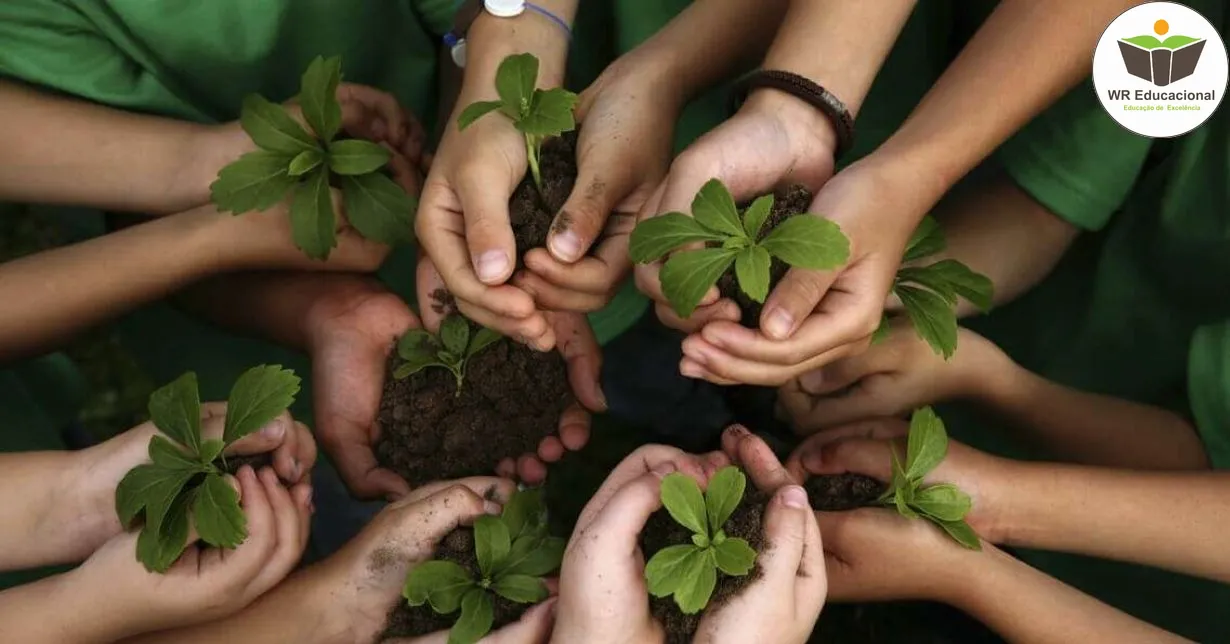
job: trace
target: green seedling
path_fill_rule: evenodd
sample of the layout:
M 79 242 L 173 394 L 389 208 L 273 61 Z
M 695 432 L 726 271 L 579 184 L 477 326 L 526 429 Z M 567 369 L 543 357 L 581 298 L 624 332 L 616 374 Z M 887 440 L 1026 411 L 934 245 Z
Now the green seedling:
M 562 538 L 548 536 L 547 520 L 540 489 L 516 492 L 506 505 L 500 517 L 484 516 L 474 522 L 475 552 L 479 569 L 476 575 L 454 561 L 432 560 L 414 567 L 407 576 L 402 594 L 412 607 L 428 604 L 437 614 L 450 614 L 460 609 L 460 614 L 449 633 L 448 644 L 474 644 L 490 631 L 494 621 L 494 604 L 496 595 L 513 602 L 525 604 L 541 602 L 549 596 L 543 577 L 559 569 L 566 543 Z
M 220 211 L 238 214 L 266 210 L 291 196 L 290 220 L 293 240 L 307 256 L 324 261 L 336 245 L 337 216 L 330 188 L 340 188 L 347 221 L 362 237 L 391 245 L 411 241 L 416 201 L 383 172 L 392 155 L 382 146 L 365 140 L 340 139 L 342 112 L 336 94 L 341 78 L 341 58 L 315 58 L 302 77 L 298 101 L 310 133 L 283 108 L 258 95 L 247 96 L 242 105 L 241 126 L 259 148 L 223 168 L 211 188 L 211 199 Z
M 957 347 L 958 338 L 956 308 L 959 298 L 965 298 L 981 311 L 989 311 L 993 301 L 993 284 L 989 278 L 973 271 L 961 262 L 951 259 L 947 259 L 927 265 L 908 265 L 899 269 L 891 291 L 899 298 L 912 325 L 921 338 L 946 360 L 951 358 Z M 947 245 L 942 230 L 934 218 L 926 217 L 908 243 L 903 263 L 908 264 L 919 261 L 943 251 Z M 890 329 L 886 314 L 872 339 L 873 343 L 883 339 Z
M 487 328 L 480 328 L 472 334 L 470 324 L 464 317 L 455 314 L 449 316 L 442 322 L 439 335 L 435 336 L 422 329 L 412 329 L 400 338 L 397 347 L 399 357 L 405 361 L 394 372 L 394 377 L 400 380 L 431 366 L 446 368 L 456 377 L 458 396 L 464 381 L 466 363 L 478 352 L 501 339 L 499 334 Z
M 684 473 L 673 473 L 666 476 L 661 483 L 661 498 L 664 506 L 675 521 L 692 532 L 691 543 L 666 547 L 652 556 L 645 569 L 648 590 L 653 596 L 661 598 L 673 595 L 677 605 L 684 614 L 697 614 L 707 605 L 716 585 L 718 571 L 731 576 L 745 576 L 753 569 L 757 554 L 744 539 L 727 536 L 722 528 L 742 500 L 746 485 L 746 476 L 736 467 L 725 467 L 714 476 L 703 496 L 696 482 Z
M 498 110 L 513 122 L 515 128 L 524 135 L 528 163 L 534 182 L 541 196 L 543 188 L 539 159 L 542 144 L 547 139 L 574 130 L 576 126 L 573 111 L 578 95 L 562 88 L 544 90 L 536 88 L 540 61 L 532 54 L 524 53 L 507 56 L 497 69 L 495 85 L 500 100 L 476 102 L 466 107 L 458 117 L 458 128 L 463 130 L 488 113 Z
M 877 501 L 883 505 L 895 507 L 902 516 L 911 519 L 925 519 L 933 522 L 964 547 L 974 550 L 981 550 L 979 537 L 964 519 L 972 507 L 971 498 L 954 484 L 944 483 L 924 486 L 923 479 L 941 463 L 946 454 L 948 441 L 944 424 L 929 406 L 913 412 L 910 424 L 906 458 L 904 468 L 894 448 L 892 465 L 893 475 L 891 485 Z
M 249 370 L 238 378 L 229 395 L 222 439 L 208 439 L 202 436 L 200 403 L 196 375 L 190 372 L 150 394 L 149 411 L 152 422 L 162 432 L 152 438 L 147 449 L 152 463 L 138 465 L 126 474 L 116 489 L 116 508 L 121 524 L 129 528 L 140 514 L 145 519 L 136 544 L 136 556 L 148 571 L 165 573 L 186 549 L 190 519 L 202 541 L 217 548 L 235 548 L 247 538 L 246 518 L 241 509 L 238 494 L 224 476 L 225 460 L 221 453 L 228 446 L 268 424 L 292 404 L 301 384 L 294 372 L 277 365 L 262 365 Z
M 849 257 L 849 242 L 836 223 L 807 213 L 789 217 L 762 238 L 761 232 L 774 204 L 774 195 L 765 195 L 755 200 L 741 216 L 729 191 L 719 180 L 713 179 L 703 186 L 692 203 L 692 217 L 681 213 L 670 213 L 642 221 L 631 233 L 630 254 L 633 261 L 642 264 L 656 261 L 671 252 L 691 244 L 705 244 L 705 248 L 672 253 L 663 266 L 660 275 L 663 292 L 678 315 L 689 317 L 703 296 L 733 264 L 739 288 L 751 299 L 763 303 L 769 292 L 771 263 L 774 258 L 794 267 L 817 270 L 830 270 L 845 264 Z

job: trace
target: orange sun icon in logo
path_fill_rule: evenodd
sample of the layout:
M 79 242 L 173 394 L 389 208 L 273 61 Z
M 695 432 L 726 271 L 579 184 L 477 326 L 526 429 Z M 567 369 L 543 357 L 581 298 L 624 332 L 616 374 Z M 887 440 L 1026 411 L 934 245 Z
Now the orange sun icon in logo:
M 1169 26 L 1166 20 L 1159 20 L 1155 22 L 1154 28 L 1155 32 L 1159 35 L 1165 35 L 1169 30 Z

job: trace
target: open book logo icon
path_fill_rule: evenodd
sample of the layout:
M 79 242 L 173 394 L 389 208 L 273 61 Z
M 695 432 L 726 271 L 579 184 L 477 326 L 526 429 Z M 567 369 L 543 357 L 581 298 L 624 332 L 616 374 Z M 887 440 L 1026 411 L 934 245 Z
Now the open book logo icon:
M 1118 46 L 1127 72 L 1159 87 L 1163 87 L 1192 75 L 1195 71 L 1206 44 L 1206 39 L 1180 35 L 1175 35 L 1162 40 L 1152 35 L 1118 39 Z

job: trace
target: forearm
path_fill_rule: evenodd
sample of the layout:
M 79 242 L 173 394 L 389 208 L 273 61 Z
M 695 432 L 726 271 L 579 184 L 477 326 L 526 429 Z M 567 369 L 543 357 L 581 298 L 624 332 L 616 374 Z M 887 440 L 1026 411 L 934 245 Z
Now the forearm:
M 59 553 L 64 542 L 71 537 L 56 520 L 57 509 L 67 502 L 67 475 L 73 468 L 73 456 L 67 452 L 29 452 L 12 454 L 0 454 L 0 490 L 4 491 L 5 501 L 0 504 L 0 570 L 16 570 L 27 569 L 62 561 Z M 5 431 L 21 431 L 25 428 L 9 427 Z
M 1069 642 L 1123 644 L 1138 642 L 1151 644 L 1186 641 L 1107 605 L 1033 568 L 993 547 L 975 555 L 983 559 L 972 571 L 956 605 L 986 625 L 1007 641 L 1035 644 L 1065 644 Z
M 60 345 L 74 333 L 114 317 L 141 304 L 158 299 L 210 271 L 228 268 L 222 259 L 234 252 L 223 231 L 236 219 L 207 207 L 168 217 L 157 219 L 85 242 L 29 256 L 0 265 L 0 362 L 41 354 Z
M 1209 461 L 1202 442 L 1191 424 L 1171 411 L 1122 399 L 1084 392 L 1052 382 L 1014 364 L 1007 373 L 982 379 L 983 401 L 1017 428 L 1028 438 L 1062 460 L 1091 465 L 1140 469 L 1182 470 L 1209 468 Z
M 104 603 L 96 597 L 84 598 L 73 587 L 74 578 L 72 572 L 50 577 L 0 592 L 0 641 L 27 644 L 102 644 L 111 642 L 127 634 L 121 629 L 114 628 L 119 624 L 105 615 L 89 615 L 96 604 Z M 94 621 L 91 617 L 100 617 L 102 621 Z
M 179 212 L 208 202 L 209 186 L 216 171 L 230 159 L 208 159 L 208 147 L 196 143 L 212 131 L 209 126 L 126 112 L 81 101 L 41 93 L 29 88 L 0 81 L 0 104 L 5 105 L 5 118 L 0 120 L 0 140 L 4 140 L 5 158 L 0 167 L 0 200 L 29 203 L 51 203 L 155 214 Z
M 496 96 L 494 81 L 497 69 L 504 58 L 512 54 L 527 53 L 535 55 L 539 61 L 538 86 L 544 88 L 557 87 L 563 84 L 569 41 L 567 35 L 558 25 L 536 12 L 526 11 L 514 18 L 495 17 L 483 12 L 476 18 L 466 34 L 467 63 L 461 93 L 468 100 L 494 100 Z M 538 0 L 537 4 L 572 25 L 578 0 Z
M 1230 527 L 1230 511 L 1224 502 L 1230 490 L 1230 474 L 1221 472 L 1145 472 L 1060 464 L 1036 463 L 1014 463 L 997 527 L 993 536 L 998 542 L 1025 547 L 1074 553 L 1146 565 L 1230 583 L 1230 552 L 1225 547 L 1225 536 Z
M 1068 0 L 1008 0 L 1002 1 L 897 132 L 871 156 L 878 162 L 890 165 L 904 187 L 914 185 L 921 213 L 931 206 L 954 184 L 1011 135 L 1089 73 L 1089 53 L 1108 23 L 1138 0 L 1099 0 L 1079 3 Z

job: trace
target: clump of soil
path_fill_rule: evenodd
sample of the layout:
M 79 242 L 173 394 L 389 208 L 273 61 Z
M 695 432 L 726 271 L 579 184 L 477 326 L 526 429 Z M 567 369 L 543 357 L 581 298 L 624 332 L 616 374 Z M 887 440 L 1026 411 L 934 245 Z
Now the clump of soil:
M 429 367 L 399 382 L 390 375 L 400 362 L 395 355 L 390 359 L 379 419 L 383 432 L 376 452 L 381 463 L 404 477 L 413 485 L 489 472 L 502 459 L 534 451 L 541 440 L 557 431 L 560 415 L 573 401 L 564 360 L 557 352 L 540 353 L 512 340 L 503 340 L 484 349 L 467 363 L 465 380 L 459 392 L 453 375 L 446 369 Z M 528 173 L 510 199 L 510 219 L 517 247 L 518 265 L 527 250 L 544 246 L 556 212 L 570 194 L 576 177 L 575 132 L 544 142 L 540 159 L 545 194 L 541 196 Z M 432 294 L 436 313 L 450 313 L 455 307 L 452 296 L 442 290 Z
M 794 215 L 808 212 L 812 199 L 812 193 L 802 186 L 794 186 L 775 194 L 774 206 L 761 231 L 759 239 L 762 239 L 779 224 Z M 750 299 L 738 285 L 733 266 L 718 280 L 718 287 L 722 296 L 734 300 L 739 306 L 743 315 L 742 323 L 747 326 L 757 328 L 763 305 Z M 772 258 L 770 270 L 770 292 L 789 269 L 788 265 L 776 258 Z M 741 210 L 749 204 L 740 204 Z
M 735 596 L 759 577 L 762 572 L 758 563 L 748 575 L 740 577 L 727 576 L 719 570 L 717 584 L 705 610 L 695 615 L 686 615 L 681 612 L 672 597 L 650 599 L 651 614 L 666 630 L 666 644 L 685 644 L 691 641 L 705 611 L 713 610 Z M 755 551 L 760 552 L 764 544 L 762 525 L 763 512 L 770 496 L 750 490 L 723 527 L 728 537 L 744 538 Z M 641 534 L 641 548 L 647 560 L 664 547 L 690 543 L 692 533 L 672 519 L 666 509 L 661 509 L 650 518 Z
M 445 615 L 435 613 L 428 604 L 413 608 L 403 600 L 390 612 L 386 629 L 380 640 L 419 636 L 450 629 L 460 615 L 460 611 Z M 469 528 L 458 528 L 444 538 L 438 547 L 434 559 L 457 562 L 477 579 L 481 576 L 477 561 L 473 530 Z M 494 600 L 494 614 L 493 631 L 517 620 L 533 604 L 518 604 L 493 593 Z
M 804 485 L 811 505 L 815 510 L 826 511 L 843 511 L 873 505 L 878 497 L 887 489 L 887 485 L 875 478 L 859 474 L 848 473 L 839 475 L 823 476 L 814 476 L 808 479 Z

